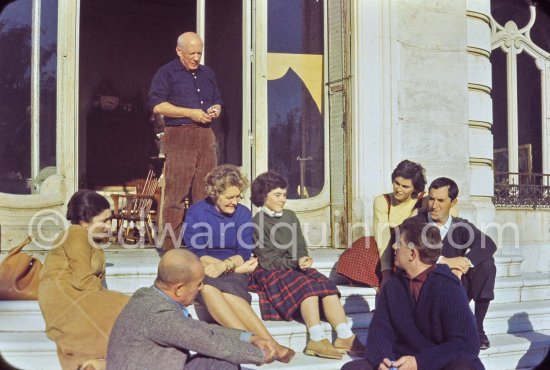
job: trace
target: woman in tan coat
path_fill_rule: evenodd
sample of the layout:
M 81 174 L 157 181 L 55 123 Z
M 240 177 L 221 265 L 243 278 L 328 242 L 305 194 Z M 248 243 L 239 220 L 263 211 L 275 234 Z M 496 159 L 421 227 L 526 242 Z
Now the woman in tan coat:
M 82 190 L 75 193 L 68 202 L 67 218 L 71 223 L 54 248 L 49 252 L 41 272 L 41 280 L 39 290 L 39 305 L 46 323 L 46 335 L 56 343 L 58 357 L 63 370 L 74 370 L 86 360 L 105 358 L 110 331 L 118 315 L 129 299 L 122 293 L 107 290 L 102 284 L 105 274 L 105 254 L 93 241 L 93 237 L 103 234 L 110 226 L 111 211 L 108 201 L 102 196 L 90 190 Z

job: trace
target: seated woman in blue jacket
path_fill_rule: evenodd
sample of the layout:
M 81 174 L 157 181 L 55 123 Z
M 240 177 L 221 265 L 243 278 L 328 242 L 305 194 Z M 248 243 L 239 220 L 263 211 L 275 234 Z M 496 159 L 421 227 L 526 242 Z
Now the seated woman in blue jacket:
M 185 245 L 199 257 L 204 267 L 204 286 L 197 297 L 196 310 L 200 318 L 205 321 L 214 321 L 225 327 L 248 331 L 255 335 L 272 341 L 276 349 L 276 360 L 287 363 L 294 357 L 294 351 L 277 343 L 270 334 L 263 323 L 254 312 L 251 306 L 251 296 L 248 291 L 248 274 L 256 268 L 258 263 L 256 259 L 251 257 L 253 246 L 253 229 L 251 211 L 240 203 L 242 193 L 249 183 L 236 166 L 226 164 L 217 167 L 206 176 L 206 188 L 207 198 L 194 204 L 188 209 L 183 227 Z

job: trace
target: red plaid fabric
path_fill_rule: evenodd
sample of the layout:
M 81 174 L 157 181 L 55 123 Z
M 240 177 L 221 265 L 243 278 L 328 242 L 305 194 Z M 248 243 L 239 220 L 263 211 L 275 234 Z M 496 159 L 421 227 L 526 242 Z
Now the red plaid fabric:
M 340 256 L 338 262 L 336 272 L 354 281 L 369 285 L 376 288 L 380 285 L 381 273 L 380 259 L 378 250 L 374 236 L 369 237 L 361 237 L 352 244 L 351 248 L 347 248 Z
M 258 266 L 254 272 L 250 274 L 249 290 L 255 292 L 259 295 L 261 315 L 263 320 L 283 320 L 290 321 L 303 300 L 311 296 L 317 296 L 321 298 L 330 295 L 340 295 L 336 285 L 325 276 L 314 269 L 298 270 L 266 270 Z

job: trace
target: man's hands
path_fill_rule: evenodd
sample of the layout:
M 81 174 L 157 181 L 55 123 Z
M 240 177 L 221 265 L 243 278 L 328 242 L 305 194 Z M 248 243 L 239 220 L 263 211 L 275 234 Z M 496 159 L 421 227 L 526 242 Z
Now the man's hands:
M 213 120 L 218 118 L 221 113 L 221 106 L 217 104 L 212 106 L 208 109 L 206 113 L 200 109 L 191 109 L 190 116 L 189 118 L 195 122 L 204 125 L 210 124 Z
M 205 112 L 201 109 L 190 109 L 189 116 L 190 119 L 195 122 L 202 125 L 206 125 L 212 122 L 213 118 L 211 115 Z
M 212 105 L 209 109 L 208 107 L 207 113 L 212 119 L 216 119 L 220 116 L 221 112 L 221 105 L 217 104 L 214 104 L 216 105 Z
M 404 356 L 395 361 L 392 361 L 386 358 L 379 364 L 378 370 L 388 370 L 394 368 L 401 370 L 418 370 L 418 369 L 415 357 L 411 356 Z
M 450 258 L 442 257 L 438 263 L 447 264 L 453 273 L 461 280 L 462 275 L 467 273 L 472 266 L 471 262 L 468 258 L 464 257 L 456 257 Z
M 304 256 L 299 259 L 299 265 L 300 269 L 304 269 L 311 268 L 313 261 L 312 257 L 308 256 Z
M 221 112 L 221 105 L 217 104 L 212 105 L 205 113 L 202 109 L 196 109 L 177 106 L 167 102 L 162 102 L 154 107 L 153 111 L 155 113 L 164 115 L 165 117 L 180 118 L 187 118 L 200 125 L 207 125 L 220 116 Z
M 201 109 L 190 109 L 190 113 L 189 118 L 195 122 L 204 125 L 210 124 L 213 120 L 218 118 L 221 113 L 221 106 L 218 104 L 212 106 L 208 109 L 206 113 Z
M 250 340 L 252 344 L 262 350 L 263 354 L 264 354 L 263 363 L 270 363 L 274 361 L 276 353 L 276 345 L 274 341 L 265 339 L 257 336 L 253 335 Z

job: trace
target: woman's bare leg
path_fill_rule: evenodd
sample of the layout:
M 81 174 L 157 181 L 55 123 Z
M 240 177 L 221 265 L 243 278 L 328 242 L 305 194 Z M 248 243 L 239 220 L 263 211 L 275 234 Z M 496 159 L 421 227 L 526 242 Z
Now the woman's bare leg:
M 257 316 L 248 302 L 242 298 L 228 293 L 222 293 L 219 289 L 206 285 L 202 289 L 201 294 L 210 315 L 222 326 L 251 332 L 255 335 L 273 341 L 276 353 L 276 359 L 283 362 L 289 362 L 294 355 L 294 352 L 288 348 L 281 345 L 275 341 L 259 317 Z
M 322 303 L 324 312 L 327 319 L 331 325 L 334 329 L 341 323 L 347 323 L 345 312 L 338 295 L 331 295 L 322 298 Z
M 300 308 L 302 316 L 304 320 L 305 324 L 308 329 L 315 325 L 320 325 L 320 318 L 318 298 L 317 296 L 311 296 L 302 301 Z
M 232 328 L 243 330 L 248 330 L 244 322 L 242 321 L 240 316 L 234 311 L 229 302 L 227 302 L 224 294 L 218 289 L 209 285 L 205 285 L 202 289 L 200 293 L 204 301 L 206 307 L 211 316 L 222 326 Z
M 364 351 L 364 346 L 360 343 L 359 343 L 355 335 L 351 330 L 351 328 L 347 321 L 343 307 L 341 304 L 340 299 L 337 295 L 332 295 L 322 298 L 322 302 L 325 315 L 333 328 L 337 333 L 337 337 L 334 343 L 334 347 L 343 353 L 350 351 Z
M 222 294 L 225 300 L 228 304 L 232 311 L 235 312 L 241 322 L 243 322 L 245 326 L 245 330 L 252 332 L 256 335 L 261 337 L 270 339 L 274 340 L 262 321 L 256 314 L 253 310 L 251 306 L 247 301 L 240 297 L 231 294 L 223 293 Z

